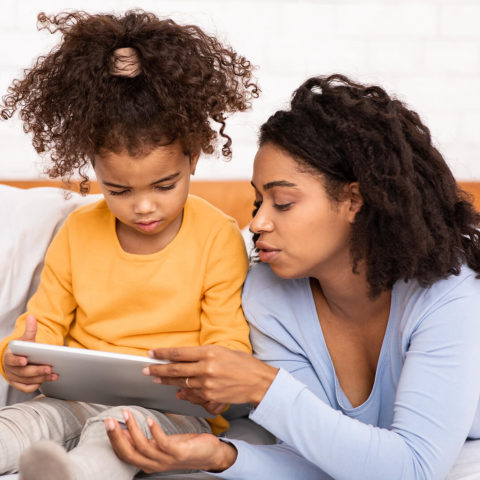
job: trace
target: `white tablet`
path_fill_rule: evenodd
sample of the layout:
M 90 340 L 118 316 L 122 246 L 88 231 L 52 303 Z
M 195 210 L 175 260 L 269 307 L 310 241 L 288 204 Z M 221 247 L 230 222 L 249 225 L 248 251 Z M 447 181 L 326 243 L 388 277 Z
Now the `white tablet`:
M 121 405 L 136 405 L 157 410 L 186 415 L 211 418 L 215 416 L 206 411 L 203 407 L 175 397 L 178 387 L 153 383 L 152 377 L 143 375 L 142 370 L 145 366 L 168 362 L 147 357 L 52 345 L 16 340 L 9 342 L 9 347 L 14 354 L 27 357 L 30 364 L 51 365 L 53 372 L 59 375 L 57 382 L 44 382 L 39 389 L 44 395 L 62 399 L 88 402 L 114 406 Z

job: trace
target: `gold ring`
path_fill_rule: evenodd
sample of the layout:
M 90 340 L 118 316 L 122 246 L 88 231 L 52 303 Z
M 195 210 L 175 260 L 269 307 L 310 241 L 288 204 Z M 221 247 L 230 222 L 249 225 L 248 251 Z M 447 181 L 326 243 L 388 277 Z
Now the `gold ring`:
M 189 383 L 189 378 L 188 376 L 185 380 L 186 387 L 188 388 L 192 388 Z

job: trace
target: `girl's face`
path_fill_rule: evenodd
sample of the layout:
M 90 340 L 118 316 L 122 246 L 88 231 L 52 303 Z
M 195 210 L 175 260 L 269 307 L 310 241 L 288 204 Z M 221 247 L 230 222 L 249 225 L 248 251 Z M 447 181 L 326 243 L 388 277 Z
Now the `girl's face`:
M 260 260 L 270 264 L 276 274 L 283 278 L 320 277 L 326 274 L 331 273 L 347 265 L 351 268 L 349 245 L 351 226 L 356 213 L 361 205 L 361 198 L 358 192 L 358 184 L 352 184 L 345 187 L 345 194 L 340 201 L 336 202 L 330 199 L 324 187 L 320 174 L 318 176 L 301 168 L 298 162 L 286 151 L 268 142 L 260 148 L 255 158 L 252 183 L 256 192 L 256 201 L 261 205 L 251 223 L 250 230 L 260 236 L 256 244 L 259 251 Z
M 129 251 L 138 250 L 132 253 L 143 253 L 141 245 L 147 243 L 156 250 L 163 248 L 175 237 L 181 226 L 183 209 L 189 192 L 190 175 L 194 173 L 198 157 L 186 155 L 183 151 L 180 142 L 176 141 L 169 145 L 157 147 L 144 157 L 132 157 L 125 153 L 106 152 L 96 156 L 94 168 L 98 182 L 109 208 L 117 220 L 117 234 L 121 244 L 138 245 Z

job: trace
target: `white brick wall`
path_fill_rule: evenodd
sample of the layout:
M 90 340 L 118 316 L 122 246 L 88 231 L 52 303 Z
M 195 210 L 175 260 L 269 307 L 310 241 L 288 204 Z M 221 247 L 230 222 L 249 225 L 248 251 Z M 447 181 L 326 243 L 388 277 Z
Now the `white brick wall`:
M 203 158 L 197 174 L 201 178 L 249 178 L 254 154 L 258 126 L 275 110 L 285 105 L 294 89 L 310 75 L 343 72 L 361 81 L 381 83 L 419 112 L 431 129 L 433 137 L 459 179 L 480 179 L 480 0 L 189 0 L 101 0 L 78 0 L 68 2 L 64 0 L 2 0 L 2 14 L 0 18 L 0 95 L 4 94 L 11 80 L 32 63 L 35 57 L 51 48 L 56 39 L 45 32 L 36 32 L 36 16 L 38 12 L 55 13 L 66 8 L 77 8 L 89 11 L 122 11 L 129 8 L 140 7 L 174 19 L 182 23 L 196 23 L 229 43 L 259 66 L 257 75 L 263 91 L 261 98 L 254 102 L 254 111 L 233 117 L 228 129 L 234 140 L 234 158 L 229 164 L 216 158 Z M 35 178 L 41 171 L 42 163 L 35 153 L 17 120 L 0 123 L 0 178 Z

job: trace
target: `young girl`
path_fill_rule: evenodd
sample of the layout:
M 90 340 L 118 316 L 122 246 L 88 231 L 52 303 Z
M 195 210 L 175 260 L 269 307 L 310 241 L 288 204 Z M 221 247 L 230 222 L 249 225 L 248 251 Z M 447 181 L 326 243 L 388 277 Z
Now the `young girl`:
M 234 221 L 201 199 L 188 195 L 190 177 L 194 172 L 200 152 L 213 153 L 216 135 L 212 121 L 220 124 L 224 155 L 229 157 L 231 140 L 224 132 L 226 113 L 245 110 L 258 91 L 251 79 L 251 63 L 194 26 L 182 26 L 141 11 L 128 11 L 124 16 L 66 13 L 51 17 L 39 14 L 40 27 L 62 32 L 62 43 L 45 57 L 40 57 L 22 80 L 15 80 L 0 112 L 5 120 L 20 110 L 26 132 L 32 132 L 36 151 L 51 155 L 50 176 L 69 178 L 75 170 L 82 176 L 82 192 L 88 190 L 86 169 L 92 164 L 105 199 L 76 211 L 69 217 L 49 248 L 39 288 L 10 336 L 0 343 L 3 374 L 13 387 L 25 392 L 35 391 L 42 382 L 58 379 L 50 367 L 28 365 L 26 358 L 13 355 L 8 348 L 9 341 L 16 338 L 38 342 L 141 355 L 156 345 L 172 346 L 214 344 L 249 353 L 248 329 L 240 305 L 240 291 L 248 267 L 243 241 Z M 138 470 L 118 460 L 108 442 L 103 423 L 104 417 L 122 418 L 120 408 L 41 397 L 0 410 L 0 472 L 20 471 L 22 479 L 131 479 Z M 169 433 L 222 431 L 227 423 L 219 416 L 209 425 L 204 419 L 165 414 L 134 406 L 134 417 L 146 427 L 146 416 L 154 416 Z M 225 406 L 211 402 L 204 405 L 216 414 Z

